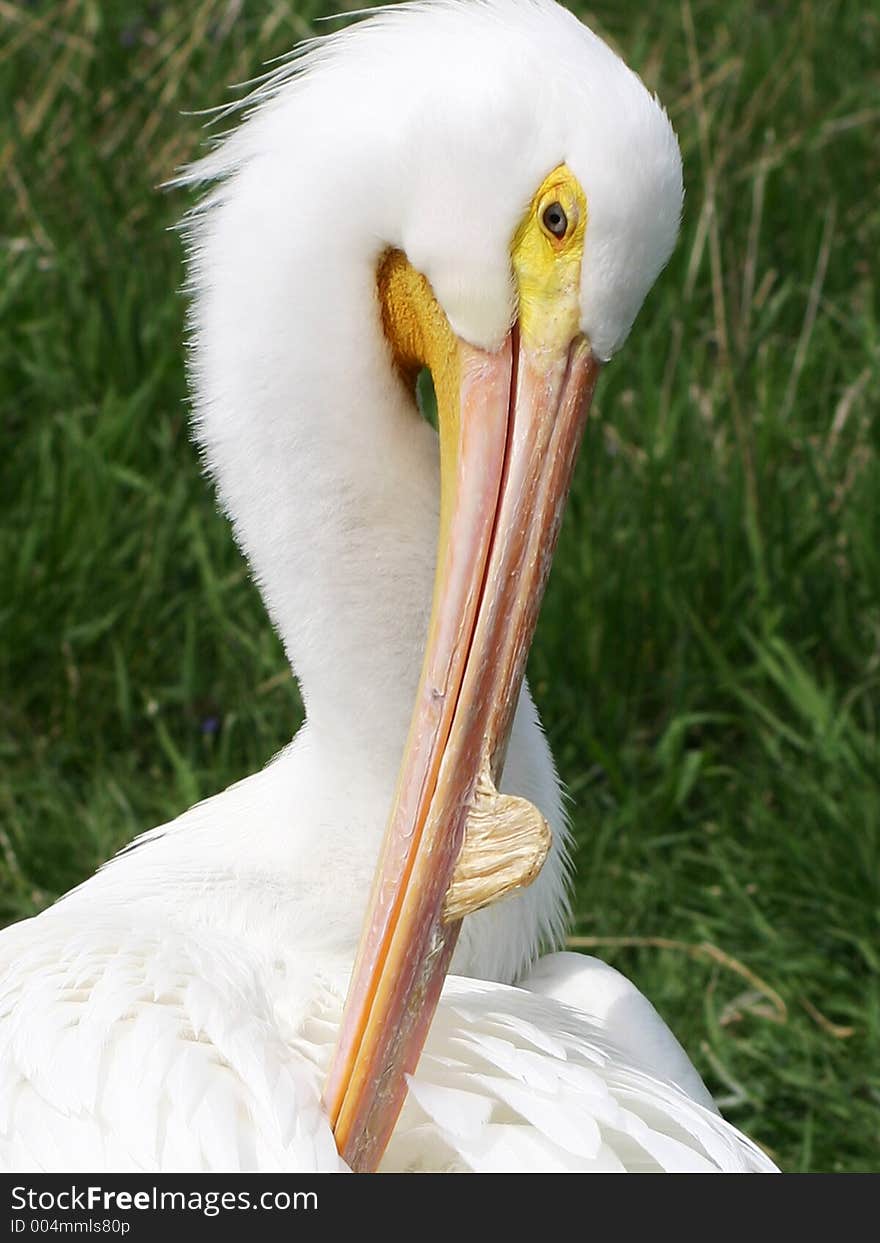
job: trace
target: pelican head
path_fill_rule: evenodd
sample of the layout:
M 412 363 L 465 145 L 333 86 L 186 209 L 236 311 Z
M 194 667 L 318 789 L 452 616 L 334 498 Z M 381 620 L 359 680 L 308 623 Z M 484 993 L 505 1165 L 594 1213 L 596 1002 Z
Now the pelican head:
M 498 792 L 511 725 L 575 456 L 599 367 L 623 344 L 647 291 L 668 259 L 678 231 L 683 186 L 677 142 L 665 113 L 637 78 L 603 42 L 552 0 L 428 0 L 377 13 L 361 24 L 313 44 L 257 93 L 258 111 L 192 174 L 222 181 L 196 217 L 196 383 L 201 441 L 303 684 L 311 718 L 310 687 L 329 686 L 339 674 L 293 614 L 305 606 L 283 573 L 291 529 L 278 516 L 290 500 L 271 487 L 285 457 L 320 437 L 349 455 L 351 485 L 408 434 L 416 376 L 427 366 L 437 394 L 440 459 L 439 534 L 430 621 L 397 784 L 325 1098 L 340 1150 L 356 1170 L 374 1168 L 390 1134 L 429 1026 L 463 917 L 533 880 L 549 849 L 548 825 L 534 805 Z M 299 487 L 329 524 L 335 520 L 332 480 L 320 464 Z M 231 429 L 245 404 L 262 429 L 248 464 Z M 293 433 L 292 393 L 311 412 Z M 306 575 L 306 548 L 287 573 Z M 213 297 L 220 268 L 227 297 Z

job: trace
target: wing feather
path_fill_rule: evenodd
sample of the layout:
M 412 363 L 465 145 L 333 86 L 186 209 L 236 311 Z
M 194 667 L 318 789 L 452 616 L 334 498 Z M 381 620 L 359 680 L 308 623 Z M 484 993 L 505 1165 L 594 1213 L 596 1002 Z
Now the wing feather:
M 480 1172 L 639 1171 L 676 1172 L 771 1172 L 775 1165 L 731 1124 L 675 1084 L 645 1070 L 619 1048 L 602 1022 L 570 1005 L 517 988 L 449 978 L 417 1073 L 410 1080 L 410 1092 L 382 1169 L 425 1169 L 424 1154 L 430 1152 L 434 1168 Z
M 161 927 L 118 914 L 80 922 L 62 907 L 2 935 L 0 951 L 0 1170 L 322 1171 L 343 1169 L 320 1103 L 320 1086 L 338 1029 L 347 982 L 344 972 L 310 976 L 302 994 L 302 965 L 272 959 L 207 929 Z M 775 1169 L 763 1153 L 704 1103 L 705 1091 L 692 1068 L 694 1095 L 681 1088 L 683 1051 L 665 1041 L 652 1008 L 654 1062 L 639 1061 L 634 1030 L 622 1043 L 608 1013 L 592 1013 L 545 993 L 450 977 L 382 1169 L 397 1170 L 528 1171 L 754 1171 Z M 662 1057 L 671 1057 L 675 1075 L 663 1074 Z
M 306 1171 L 341 1168 L 328 1124 L 321 1111 L 317 1070 L 286 1040 L 275 1010 L 273 965 L 217 935 L 103 918 L 84 928 L 50 913 L 4 934 L 0 970 L 0 1170 L 261 1170 Z

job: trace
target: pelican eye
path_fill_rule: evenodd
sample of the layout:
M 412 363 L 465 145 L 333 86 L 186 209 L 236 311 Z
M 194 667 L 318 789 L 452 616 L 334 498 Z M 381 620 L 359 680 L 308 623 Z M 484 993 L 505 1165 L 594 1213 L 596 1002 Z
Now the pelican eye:
M 543 223 L 548 232 L 558 239 L 565 237 L 568 226 L 568 218 L 561 204 L 555 201 L 546 207 L 542 216 Z

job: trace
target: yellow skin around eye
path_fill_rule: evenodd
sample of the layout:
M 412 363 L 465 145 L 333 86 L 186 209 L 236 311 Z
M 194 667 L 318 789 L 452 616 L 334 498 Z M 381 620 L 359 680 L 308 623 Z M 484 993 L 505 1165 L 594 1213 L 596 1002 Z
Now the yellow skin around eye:
M 579 182 L 565 164 L 561 164 L 549 174 L 537 191 L 512 243 L 511 256 L 518 294 L 518 321 L 523 341 L 540 354 L 556 357 L 578 335 L 580 319 L 580 281 L 587 217 L 586 199 Z M 544 212 L 555 201 L 562 206 L 569 222 L 563 238 L 556 238 L 543 223 Z
M 587 218 L 586 198 L 580 184 L 565 164 L 560 164 L 543 180 L 511 242 L 511 260 L 517 292 L 519 329 L 523 339 L 530 347 L 557 351 L 566 347 L 580 330 L 580 277 Z M 422 365 L 431 370 L 439 404 L 457 390 L 459 374 L 456 339 L 427 279 L 415 271 L 401 251 L 388 251 L 381 261 L 377 276 L 384 329 L 398 367 L 408 379 L 414 379 Z M 556 238 L 543 223 L 543 215 L 552 203 L 560 203 L 568 222 L 564 237 Z
M 533 366 L 556 366 L 580 328 L 580 277 L 587 217 L 586 198 L 577 179 L 565 164 L 560 164 L 543 180 L 511 242 L 511 260 L 517 293 L 517 316 L 522 344 L 529 349 Z M 413 383 L 422 365 L 431 370 L 438 406 L 443 481 L 453 478 L 460 423 L 461 361 L 459 343 L 427 279 L 413 268 L 402 251 L 389 251 L 383 256 L 378 269 L 377 282 L 384 329 L 397 367 L 407 381 Z M 557 201 L 562 207 L 569 223 L 564 236 L 557 239 L 542 222 L 546 209 Z M 441 491 L 441 532 L 451 503 L 451 490 L 445 485 Z

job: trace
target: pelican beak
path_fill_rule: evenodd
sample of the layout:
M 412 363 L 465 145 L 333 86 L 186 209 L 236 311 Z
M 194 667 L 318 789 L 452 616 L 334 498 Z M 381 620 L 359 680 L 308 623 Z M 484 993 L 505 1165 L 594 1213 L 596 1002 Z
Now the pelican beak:
M 341 1155 L 359 1172 L 377 1168 L 406 1095 L 406 1075 L 416 1069 L 464 916 L 534 880 L 550 847 L 550 831 L 540 812 L 527 801 L 498 793 L 506 746 L 578 447 L 599 367 L 578 327 L 579 277 L 586 209 L 580 187 L 563 164 L 541 186 L 512 245 L 513 270 L 519 286 L 519 318 L 497 352 L 482 351 L 454 336 L 427 283 L 398 251 L 387 255 L 378 277 L 385 327 L 401 372 L 409 378 L 426 363 L 434 375 L 441 443 L 441 519 L 433 607 L 417 699 L 324 1100 Z M 548 204 L 565 206 L 570 232 L 564 247 L 541 231 Z

